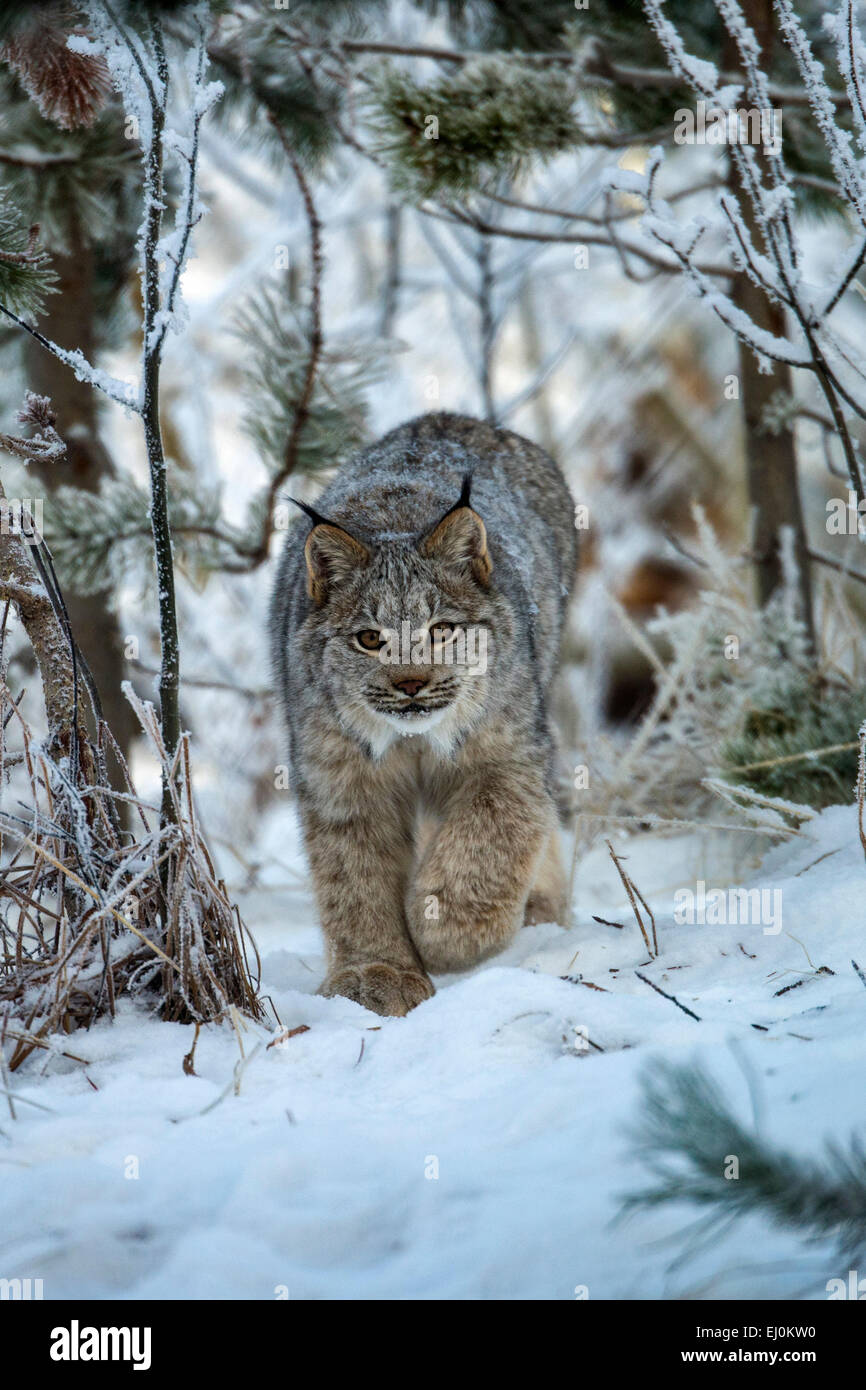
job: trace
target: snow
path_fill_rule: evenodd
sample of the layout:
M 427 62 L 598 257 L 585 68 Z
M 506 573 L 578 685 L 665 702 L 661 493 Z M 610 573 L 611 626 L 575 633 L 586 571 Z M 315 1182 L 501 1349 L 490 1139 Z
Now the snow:
M 123 407 L 136 408 L 137 390 L 133 384 L 116 378 L 101 369 L 93 367 L 87 360 L 79 349 L 67 350 L 50 341 L 50 349 L 53 355 L 70 367 L 77 380 L 89 383 Z
M 650 898 L 658 926 L 661 957 L 649 962 L 607 853 L 594 850 L 578 868 L 574 928 L 525 928 L 509 951 L 474 972 L 437 981 L 437 994 L 404 1019 L 382 1019 L 345 1000 L 318 998 L 322 952 L 290 810 L 270 827 L 290 884 L 251 891 L 241 905 L 263 951 L 265 984 L 285 1029 L 308 1029 L 269 1047 L 282 1031 L 252 1026 L 242 1033 L 245 1061 L 229 1025 L 202 1029 L 191 1076 L 181 1069 L 194 1029 L 156 1021 L 125 1001 L 117 1017 L 60 1044 L 88 1059 L 84 1068 L 55 1055 L 34 1057 L 10 1079 L 18 1118 L 0 1118 L 0 1224 L 4 1277 L 42 1277 L 46 1298 L 575 1298 L 688 1297 L 824 1297 L 827 1279 L 848 1276 L 827 1244 L 807 1245 L 753 1217 L 682 1263 L 676 1237 L 695 1213 L 663 1209 L 613 1225 L 622 1194 L 646 1184 L 627 1131 L 638 1115 L 642 1074 L 659 1058 L 702 1061 L 719 1077 L 740 1115 L 752 1114 L 744 1062 L 758 1079 L 759 1121 L 783 1146 L 816 1154 L 827 1135 L 844 1143 L 862 1118 L 866 993 L 851 960 L 866 964 L 862 928 L 864 866 L 853 806 L 826 810 L 749 874 L 741 837 L 668 839 L 662 852 L 657 834 L 617 840 L 633 878 Z M 676 872 L 688 887 L 743 881 L 781 893 L 783 924 L 778 935 L 758 924 L 677 926 L 673 911 Z M 691 1010 L 698 1022 L 638 979 L 637 970 Z M 623 930 L 595 923 L 592 914 L 623 924 Z

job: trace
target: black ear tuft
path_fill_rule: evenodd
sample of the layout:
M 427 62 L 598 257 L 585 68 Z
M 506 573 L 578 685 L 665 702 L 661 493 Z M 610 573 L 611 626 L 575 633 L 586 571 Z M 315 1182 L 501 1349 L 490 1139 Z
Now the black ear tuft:
M 310 505 L 289 496 L 288 500 L 301 509 L 312 521 L 314 525 L 325 524 L 330 524 L 327 519 L 318 512 Z
M 472 506 L 470 501 L 472 477 L 468 472 L 463 479 L 460 496 L 457 502 L 453 504 L 443 516 L 441 520 L 462 508 Z
M 419 548 L 422 555 L 455 565 L 471 565 L 476 578 L 481 584 L 486 585 L 490 575 L 491 563 L 487 548 L 486 532 L 483 521 L 471 504 L 471 474 L 465 474 L 463 481 L 460 498 L 442 517 L 436 526 L 420 542 Z

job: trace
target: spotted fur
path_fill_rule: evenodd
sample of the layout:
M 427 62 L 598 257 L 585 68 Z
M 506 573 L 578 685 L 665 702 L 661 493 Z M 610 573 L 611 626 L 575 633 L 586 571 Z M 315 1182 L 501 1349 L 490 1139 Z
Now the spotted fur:
M 548 704 L 576 562 L 573 504 L 557 464 L 522 436 L 467 417 L 436 412 L 406 423 L 351 459 L 317 500 L 314 511 L 292 524 L 278 570 L 271 607 L 272 663 L 288 726 L 291 770 L 330 963 L 322 993 L 345 995 L 382 1014 L 403 1014 L 434 992 L 429 974 L 468 968 L 507 945 L 523 921 L 561 917 L 564 909 L 553 783 L 554 743 Z M 486 633 L 486 671 L 428 660 L 384 663 L 357 643 L 358 632 L 399 632 L 406 621 L 414 633 L 441 622 Z

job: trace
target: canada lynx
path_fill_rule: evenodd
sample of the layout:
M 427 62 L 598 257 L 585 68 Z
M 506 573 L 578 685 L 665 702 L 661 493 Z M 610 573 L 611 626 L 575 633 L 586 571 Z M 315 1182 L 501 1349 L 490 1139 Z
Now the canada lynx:
M 523 922 L 561 920 L 565 905 L 553 787 L 554 753 L 548 699 L 576 563 L 573 503 L 558 466 L 542 450 L 516 434 L 458 414 L 434 413 L 406 423 L 354 457 L 291 529 L 279 567 L 271 607 L 272 658 L 288 724 L 292 775 L 330 963 L 321 993 L 344 995 L 383 1015 L 401 1015 L 434 993 L 429 974 L 466 969 L 508 945 Z

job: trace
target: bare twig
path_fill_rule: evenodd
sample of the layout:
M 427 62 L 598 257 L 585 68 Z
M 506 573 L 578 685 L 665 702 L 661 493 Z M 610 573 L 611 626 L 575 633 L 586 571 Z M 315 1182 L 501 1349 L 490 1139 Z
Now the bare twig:
M 262 530 L 257 544 L 248 551 L 246 559 L 231 569 L 252 569 L 263 563 L 268 557 L 272 532 L 273 511 L 280 489 L 296 467 L 300 443 L 309 418 L 323 347 L 323 335 L 321 315 L 321 285 L 323 269 L 322 229 L 308 182 L 290 140 L 272 112 L 270 119 L 288 160 L 301 193 L 309 228 L 311 280 L 310 302 L 309 351 L 304 377 L 285 448 L 282 465 L 270 479 L 263 514 Z
M 625 870 L 610 841 L 606 840 L 611 858 L 618 872 L 629 899 L 634 915 L 648 951 L 652 957 L 657 957 L 659 952 L 655 920 L 652 912 L 639 890 Z M 637 904 L 638 900 L 649 917 L 652 934 L 651 942 Z
M 843 752 L 853 751 L 860 746 L 857 741 L 833 745 L 807 751 L 725 768 L 725 773 L 735 773 L 750 772 L 793 763 L 800 761 L 809 761 L 816 760 L 821 757 Z

